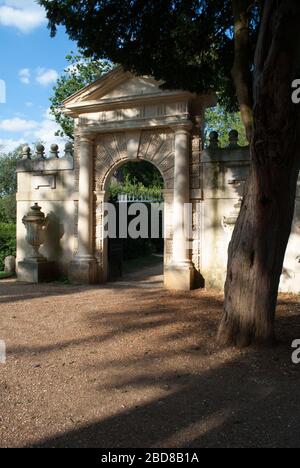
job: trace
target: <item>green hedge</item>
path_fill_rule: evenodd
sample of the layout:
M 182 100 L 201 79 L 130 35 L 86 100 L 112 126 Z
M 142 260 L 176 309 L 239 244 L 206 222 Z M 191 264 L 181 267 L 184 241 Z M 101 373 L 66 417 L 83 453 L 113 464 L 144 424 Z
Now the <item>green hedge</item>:
M 110 197 L 110 201 L 118 201 L 118 195 L 128 195 L 133 196 L 138 198 L 141 197 L 150 198 L 158 201 L 162 200 L 162 188 L 158 185 L 149 187 L 145 187 L 142 183 L 134 183 L 130 182 L 128 178 L 127 178 L 124 183 L 112 182 L 109 188 Z
M 11 255 L 16 256 L 16 225 L 12 224 L 0 223 L 0 271 L 3 271 L 4 267 L 4 258 Z

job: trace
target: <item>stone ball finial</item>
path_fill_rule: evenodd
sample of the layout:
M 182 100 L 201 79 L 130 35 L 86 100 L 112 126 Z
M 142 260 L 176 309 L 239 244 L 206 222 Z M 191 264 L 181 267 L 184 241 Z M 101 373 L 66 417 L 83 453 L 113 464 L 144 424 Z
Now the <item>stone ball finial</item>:
M 29 159 L 30 161 L 31 157 L 31 150 L 29 146 L 28 145 L 24 145 L 22 151 L 22 159 L 25 160 Z
M 231 130 L 229 133 L 229 140 L 230 146 L 235 147 L 239 146 L 238 145 L 239 133 L 237 130 Z
M 218 148 L 219 146 L 219 136 L 218 132 L 214 131 L 212 131 L 209 135 L 209 139 L 210 143 L 209 147 L 212 148 Z
M 50 157 L 53 158 L 59 158 L 59 148 L 57 144 L 52 144 L 50 148 Z
M 67 142 L 65 145 L 65 157 L 73 157 L 73 146 L 72 142 Z
M 36 149 L 36 153 L 37 159 L 45 159 L 45 149 L 44 145 L 41 144 L 37 144 Z

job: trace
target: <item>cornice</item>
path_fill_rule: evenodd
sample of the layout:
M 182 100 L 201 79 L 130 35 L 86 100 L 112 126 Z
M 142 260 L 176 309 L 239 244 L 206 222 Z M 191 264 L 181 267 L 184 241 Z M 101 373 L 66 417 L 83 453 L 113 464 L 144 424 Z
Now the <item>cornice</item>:
M 182 100 L 189 101 L 196 100 L 200 101 L 205 98 L 185 91 L 168 91 L 170 92 L 129 96 L 119 98 L 90 101 L 86 101 L 70 104 L 64 107 L 64 111 L 65 113 L 74 117 L 78 117 L 82 114 L 87 113 L 93 113 L 121 109 L 126 109 L 138 106 L 165 103 L 163 104 L 171 103 Z
M 193 123 L 189 120 L 187 115 L 185 115 L 176 119 L 163 117 L 164 118 L 137 119 L 133 120 L 111 122 L 91 123 L 84 125 L 78 125 L 78 131 L 82 136 L 86 135 L 90 138 L 93 134 L 118 132 L 125 131 L 131 131 L 147 129 L 168 129 L 170 132 L 180 128 L 182 131 L 189 130 L 193 127 Z

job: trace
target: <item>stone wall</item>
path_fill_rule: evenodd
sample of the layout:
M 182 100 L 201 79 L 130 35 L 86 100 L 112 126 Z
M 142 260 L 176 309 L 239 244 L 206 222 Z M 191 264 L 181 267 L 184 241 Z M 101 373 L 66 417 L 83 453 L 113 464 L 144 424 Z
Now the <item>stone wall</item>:
M 249 147 L 239 147 L 237 133 L 231 131 L 229 147 L 219 148 L 217 132 L 211 132 L 209 146 L 204 151 L 200 132 L 195 132 L 191 137 L 190 160 L 190 198 L 193 223 L 190 250 L 190 255 L 198 274 L 196 285 L 222 290 L 225 281 L 227 264 L 227 250 L 238 215 L 249 168 Z M 57 262 L 59 275 L 67 275 L 69 265 L 78 247 L 78 207 L 79 145 L 75 141 L 75 157 L 72 146 L 68 143 L 61 155 L 57 146 L 53 145 L 49 154 L 46 158 L 43 146 L 39 145 L 34 156 L 28 147 L 24 148 L 23 159 L 18 163 L 17 224 L 17 262 L 22 261 L 28 256 L 30 249 L 25 239 L 26 233 L 22 220 L 34 202 L 38 202 L 48 219 L 45 243 L 40 252 L 49 260 Z M 127 160 L 128 140 L 126 134 L 102 135 L 95 139 L 94 150 L 94 194 L 95 198 L 94 217 L 94 252 L 99 265 L 105 270 L 103 253 L 104 249 L 102 238 L 102 204 L 105 199 L 106 181 L 111 171 L 118 163 Z M 159 131 L 149 132 L 144 131 L 142 135 L 139 152 L 134 156 L 154 162 L 164 175 L 166 186 L 164 191 L 166 236 L 165 249 L 165 264 L 170 263 L 172 259 L 173 239 L 172 227 L 173 219 L 174 153 L 174 134 Z M 288 247 L 280 286 L 282 291 L 300 293 L 300 178 L 299 178 L 293 227 Z
M 43 145 L 38 145 L 34 155 L 28 146 L 24 148 L 23 159 L 19 161 L 17 168 L 18 185 L 17 202 L 17 262 L 24 260 L 30 253 L 30 248 L 25 240 L 26 230 L 22 220 L 32 205 L 36 202 L 40 205 L 48 220 L 48 226 L 46 230 L 46 241 L 40 252 L 49 260 L 55 261 L 58 267 L 58 274 L 67 275 L 68 267 L 76 249 L 76 231 L 77 227 L 76 208 L 78 201 L 78 193 L 75 188 L 73 149 L 71 144 L 67 144 L 61 156 L 57 145 L 52 145 L 49 155 L 45 156 L 45 151 Z
M 226 276 L 228 247 L 239 212 L 246 179 L 249 171 L 249 147 L 239 147 L 237 131 L 229 134 L 230 143 L 227 148 L 219 148 L 218 141 L 218 135 L 215 131 L 210 134 L 210 145 L 202 154 L 201 163 L 202 168 L 201 173 L 203 191 L 201 237 L 201 271 L 207 287 L 223 289 Z M 281 291 L 299 293 L 300 289 L 300 180 L 299 177 L 295 209 L 295 213 L 291 236 L 288 245 L 280 287 Z

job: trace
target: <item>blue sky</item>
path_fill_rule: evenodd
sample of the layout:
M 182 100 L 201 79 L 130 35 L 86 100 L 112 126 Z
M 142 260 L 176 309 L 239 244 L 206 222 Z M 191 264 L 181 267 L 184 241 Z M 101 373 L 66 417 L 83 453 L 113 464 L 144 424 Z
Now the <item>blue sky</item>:
M 43 8 L 37 5 L 34 0 L 0 0 L 0 55 L 1 59 L 0 72 L 0 80 L 5 81 L 6 91 L 5 103 L 0 91 L 0 149 L 7 151 L 11 150 L 19 144 L 24 143 L 31 144 L 41 139 L 47 147 L 53 142 L 62 143 L 54 135 L 57 128 L 55 123 L 49 114 L 49 98 L 52 92 L 52 88 L 57 78 L 67 65 L 65 57 L 71 50 L 76 51 L 76 45 L 70 41 L 64 31 L 61 28 L 55 38 L 50 38 Z

